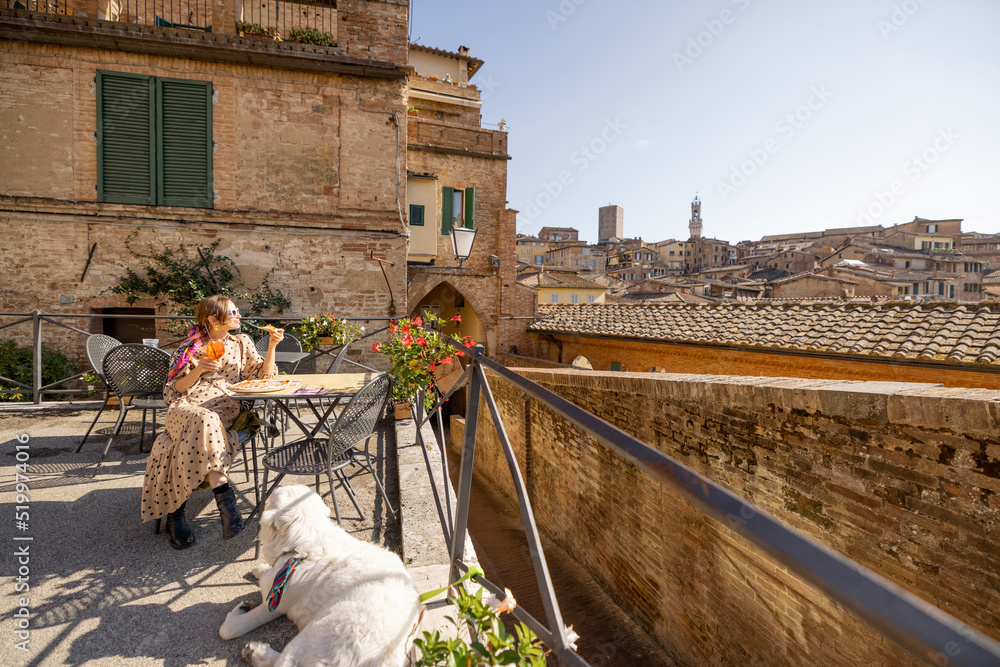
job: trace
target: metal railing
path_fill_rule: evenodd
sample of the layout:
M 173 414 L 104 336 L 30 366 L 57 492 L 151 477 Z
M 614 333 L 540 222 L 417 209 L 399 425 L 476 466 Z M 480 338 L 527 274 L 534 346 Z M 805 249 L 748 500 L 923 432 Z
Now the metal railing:
M 290 30 L 298 28 L 309 28 L 336 35 L 336 23 L 337 19 L 336 0 L 300 0 L 294 1 L 272 0 L 237 2 L 237 21 L 258 25 L 265 28 L 273 27 L 283 39 L 290 39 Z
M 99 0 L 97 4 L 98 18 L 132 24 L 182 29 L 205 32 L 223 32 L 222 25 L 214 25 L 212 0 Z M 337 31 L 337 0 L 229 0 L 235 9 L 236 21 L 272 28 L 281 39 L 290 39 L 290 30 L 298 28 L 310 28 L 335 35 Z M 0 7 L 51 14 L 72 14 L 74 6 L 72 0 L 0 0 Z
M 64 384 L 76 380 L 89 371 L 85 370 L 73 375 L 43 385 L 42 374 L 43 367 L 42 348 L 43 339 L 42 324 L 48 323 L 87 337 L 93 333 L 58 321 L 63 318 L 78 319 L 183 320 L 192 321 L 191 316 L 171 315 L 80 313 L 44 313 L 36 311 L 0 313 L 0 318 L 14 317 L 19 319 L 0 325 L 1 330 L 21 324 L 31 324 L 32 368 L 32 381 L 30 385 L 0 375 L 0 383 L 23 389 L 0 389 L 0 395 L 13 395 L 30 391 L 33 403 L 40 404 L 43 395 L 91 393 L 88 389 L 60 388 Z M 265 320 L 270 322 L 297 323 L 302 321 L 301 317 L 246 316 L 246 320 Z M 387 322 L 396 318 L 382 317 L 349 317 L 343 319 L 356 322 Z M 342 346 L 338 346 L 328 350 L 317 350 L 300 361 L 305 362 L 331 353 Z M 385 331 L 387 326 L 368 333 L 351 342 L 355 343 Z M 160 349 L 170 347 L 182 341 L 183 337 L 159 344 Z M 375 370 L 346 358 L 344 362 L 368 371 Z
M 429 413 L 424 412 L 422 395 L 414 403 L 417 444 L 423 453 L 445 540 L 450 548 L 452 582 L 468 569 L 464 555 L 481 399 L 485 401 L 511 474 L 534 569 L 549 627 L 518 606 L 511 612 L 529 627 L 566 665 L 589 665 L 570 647 L 522 475 L 492 392 L 486 369 L 518 388 L 525 395 L 543 405 L 690 502 L 717 521 L 724 524 L 848 610 L 916 656 L 932 663 L 971 667 L 1000 666 L 1000 644 L 990 638 L 848 558 L 806 536 L 677 461 L 547 389 L 483 356 L 483 346 L 477 346 L 460 381 L 447 394 L 440 396 Z M 468 379 L 469 383 L 464 439 L 454 513 L 450 498 L 443 421 L 439 407 Z M 436 415 L 439 431 L 444 494 L 439 493 L 420 428 Z M 477 575 L 473 580 L 499 595 L 502 588 Z M 454 345 L 460 342 L 446 336 Z
M 2 6 L 8 9 L 26 10 L 26 11 L 65 15 L 69 12 L 69 0 L 64 0 L 61 2 L 58 0 L 3 0 Z

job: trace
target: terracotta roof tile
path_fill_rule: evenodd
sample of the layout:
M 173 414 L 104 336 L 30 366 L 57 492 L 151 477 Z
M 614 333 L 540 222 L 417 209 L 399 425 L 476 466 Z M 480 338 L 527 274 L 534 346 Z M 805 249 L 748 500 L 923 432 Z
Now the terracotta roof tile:
M 543 332 L 594 335 L 622 338 L 735 345 L 753 348 L 776 348 L 831 352 L 843 354 L 1000 365 L 1000 305 L 908 304 L 764 304 L 619 303 L 602 305 L 540 306 L 536 322 L 528 330 Z

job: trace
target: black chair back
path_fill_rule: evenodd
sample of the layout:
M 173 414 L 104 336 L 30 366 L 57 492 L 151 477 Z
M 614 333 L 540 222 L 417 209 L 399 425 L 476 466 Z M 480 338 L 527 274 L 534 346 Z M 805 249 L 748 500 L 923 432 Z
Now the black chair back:
M 330 435 L 328 445 L 329 461 L 337 460 L 342 454 L 355 445 L 369 438 L 374 432 L 379 420 L 383 416 L 386 404 L 391 394 L 393 378 L 387 373 L 380 373 L 354 395 L 339 415 Z
M 162 395 L 169 367 L 170 355 L 159 349 L 140 344 L 123 344 L 109 351 L 105 357 L 103 365 L 105 380 L 109 388 L 120 397 L 129 397 L 155 395 Z
M 88 359 L 92 367 L 101 380 L 104 381 L 104 359 L 109 352 L 116 347 L 120 346 L 122 343 L 113 337 L 101 334 L 95 334 L 88 337 L 85 346 Z

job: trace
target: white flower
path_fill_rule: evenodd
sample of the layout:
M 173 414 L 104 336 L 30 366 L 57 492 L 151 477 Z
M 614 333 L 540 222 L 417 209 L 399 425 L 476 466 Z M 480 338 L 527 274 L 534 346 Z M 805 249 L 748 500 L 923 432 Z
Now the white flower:
M 581 637 L 573 629 L 572 625 L 565 627 L 568 646 L 575 651 L 577 650 L 577 641 Z
M 367 329 L 363 326 L 361 326 L 360 329 L 363 332 Z
M 487 599 L 486 602 L 490 608 L 498 614 L 512 611 L 517 605 L 516 601 L 511 591 L 508 588 L 504 588 L 504 597 L 501 601 L 495 594 L 491 594 Z

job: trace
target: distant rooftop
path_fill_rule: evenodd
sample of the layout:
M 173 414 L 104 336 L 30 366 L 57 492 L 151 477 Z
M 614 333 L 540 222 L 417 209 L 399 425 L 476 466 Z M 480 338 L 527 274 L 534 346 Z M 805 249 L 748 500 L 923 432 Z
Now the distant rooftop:
M 798 305 L 754 304 L 567 305 L 558 307 L 540 306 L 536 322 L 529 326 L 529 331 L 659 341 L 729 345 L 753 348 L 832 352 L 847 355 L 986 364 L 1000 368 L 1000 305 L 916 305 L 888 302 L 880 305 L 847 304 Z

